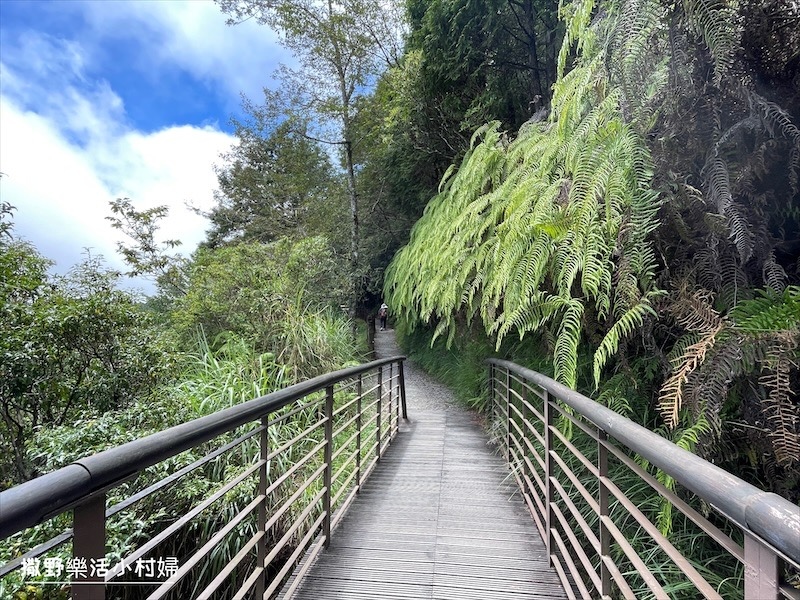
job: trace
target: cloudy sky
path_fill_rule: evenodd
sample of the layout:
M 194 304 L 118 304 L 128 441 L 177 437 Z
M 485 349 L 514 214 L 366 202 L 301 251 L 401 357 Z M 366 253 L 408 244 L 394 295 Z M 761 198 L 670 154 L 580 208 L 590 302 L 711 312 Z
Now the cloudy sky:
M 109 266 L 124 269 L 114 247 L 121 234 L 110 227 L 108 201 L 129 196 L 138 209 L 165 204 L 170 206 L 170 217 L 164 224 L 165 237 L 183 240 L 182 253 L 189 253 L 204 236 L 206 222 L 186 209 L 186 202 L 203 209 L 211 207 L 216 181 L 213 166 L 234 141 L 228 119 L 240 111 L 242 93 L 257 101 L 264 86 L 272 86 L 271 76 L 279 63 L 291 60 L 269 30 L 251 21 L 231 27 L 211 0 L 54 0 L 50 1 L 0 0 L 0 173 L 0 199 L 15 205 L 15 232 L 32 243 L 63 272 L 80 261 L 85 248 L 104 256 Z

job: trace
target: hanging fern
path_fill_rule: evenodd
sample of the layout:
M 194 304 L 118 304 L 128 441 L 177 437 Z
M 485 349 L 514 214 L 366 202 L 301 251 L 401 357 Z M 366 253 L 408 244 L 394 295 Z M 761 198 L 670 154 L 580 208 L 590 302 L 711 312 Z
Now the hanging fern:
M 655 256 L 647 241 L 657 225 L 658 194 L 649 189 L 652 167 L 647 148 L 636 129 L 622 117 L 623 91 L 612 84 L 604 64 L 605 53 L 593 45 L 592 1 L 583 1 L 563 7 L 568 30 L 561 57 L 561 72 L 574 43 L 578 58 L 575 68 L 561 76 L 554 89 L 551 120 L 527 124 L 507 146 L 496 123 L 484 127 L 473 136 L 473 146 L 454 175 L 449 177 L 414 229 L 409 245 L 399 252 L 387 271 L 386 288 L 391 301 L 409 320 L 436 323 L 435 335 L 453 336 L 457 315 L 480 318 L 499 346 L 508 334 L 524 335 L 550 326 L 556 333 L 553 355 L 556 378 L 574 388 L 577 382 L 577 358 L 588 315 L 601 326 L 603 339 L 595 358 L 596 375 L 618 349 L 621 341 L 646 319 L 655 316 L 650 304 L 657 291 L 654 284 Z M 642 26 L 652 31 L 653 23 Z

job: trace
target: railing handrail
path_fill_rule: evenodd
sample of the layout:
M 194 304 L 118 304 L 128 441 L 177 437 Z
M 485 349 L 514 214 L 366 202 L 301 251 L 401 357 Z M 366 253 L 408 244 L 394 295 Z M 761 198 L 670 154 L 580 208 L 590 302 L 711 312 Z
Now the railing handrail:
M 492 358 L 486 362 L 507 369 L 545 389 L 610 435 L 621 442 L 717 509 L 730 519 L 773 545 L 776 549 L 795 562 L 800 562 L 800 508 L 779 495 L 761 490 L 627 418 L 556 381 L 542 374 L 505 360 Z
M 324 374 L 214 413 L 80 459 L 62 468 L 11 488 L 0 493 L 0 540 L 43 521 L 72 507 L 81 500 L 115 486 L 146 468 L 277 410 L 296 400 L 345 379 L 359 375 L 386 364 L 405 360 L 405 356 L 394 356 Z

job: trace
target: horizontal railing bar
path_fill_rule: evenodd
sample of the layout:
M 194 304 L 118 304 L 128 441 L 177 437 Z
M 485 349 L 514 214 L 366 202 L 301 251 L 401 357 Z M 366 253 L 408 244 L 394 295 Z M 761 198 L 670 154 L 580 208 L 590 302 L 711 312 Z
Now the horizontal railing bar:
M 557 558 L 553 558 L 551 561 L 552 566 L 556 571 L 558 577 L 567 595 L 568 600 L 578 600 L 572 588 L 572 583 L 564 570 L 562 564 Z M 588 598 L 588 589 L 587 591 L 583 598 Z M 585 590 L 585 586 L 580 586 L 584 588 Z
M 323 513 L 312 525 L 312 526 L 302 539 L 279 572 L 275 576 L 271 584 L 264 592 L 264 597 L 269 598 L 279 587 L 290 570 L 294 568 L 294 563 L 303 552 L 305 552 L 311 540 L 325 517 Z M 324 543 L 324 535 L 321 539 L 321 543 Z
M 372 394 L 380 389 L 378 384 L 376 383 L 374 386 L 368 387 L 363 388 L 362 393 L 362 397 L 366 397 Z
M 339 489 L 332 499 L 330 505 L 335 506 L 343 493 L 349 490 L 349 486 L 357 474 L 357 471 L 353 470 L 341 485 Z
M 327 421 L 327 417 L 325 417 L 315 422 L 303 431 L 274 450 L 269 453 L 268 460 L 272 460 L 286 450 L 291 447 L 297 442 L 306 437 L 313 431 L 317 429 Z
M 301 496 L 310 485 L 317 477 L 324 472 L 324 465 L 314 473 L 309 479 L 305 481 L 303 486 L 294 492 L 278 509 L 274 511 L 270 518 L 266 523 L 264 527 L 265 532 L 270 530 Z
M 302 582 L 303 578 L 310 568 L 312 567 L 317 556 L 324 548 L 324 535 L 323 538 L 314 543 L 305 560 L 305 562 L 296 575 L 290 586 L 286 590 L 282 590 L 284 598 L 291 598 L 296 590 Z
M 518 420 L 524 421 L 524 416 L 520 409 L 514 404 L 513 403 L 509 403 L 509 409 L 513 411 L 515 415 L 520 419 Z M 512 421 L 517 422 L 515 421 L 517 420 L 512 418 Z M 521 401 L 521 396 L 520 399 Z
M 369 448 L 366 444 L 373 439 L 377 438 L 377 428 L 372 428 L 365 436 L 362 429 L 362 452 L 366 452 L 368 453 L 374 451 L 376 447 L 374 442 Z
M 606 516 L 601 516 L 600 518 L 607 531 L 609 532 L 638 573 L 638 574 L 654 595 L 658 600 L 669 600 L 668 596 L 658 581 L 625 536 L 610 517 Z
M 361 449 L 355 448 L 332 476 L 332 481 L 337 481 L 342 472 L 355 461 L 356 456 L 359 454 L 360 450 Z M 339 451 L 347 449 L 344 445 Z
M 8 574 L 21 567 L 24 561 L 28 559 L 40 556 L 46 552 L 63 544 L 73 537 L 73 530 L 70 528 L 60 534 L 38 545 L 24 554 L 12 560 L 0 567 L 0 578 Z
M 528 430 L 540 445 L 542 450 L 543 451 L 546 446 L 545 440 L 542 434 L 534 428 L 530 422 L 526 421 Z M 545 465 L 539 451 L 535 448 L 532 441 L 525 435 L 526 443 L 531 453 L 535 455 L 542 469 L 545 470 Z
M 258 434 L 263 430 L 263 426 L 258 426 L 253 430 L 243 435 L 229 443 L 213 451 L 204 457 L 196 461 L 128 498 L 114 505 L 107 510 L 105 518 L 109 518 L 139 501 L 172 483 L 194 470 L 207 463 Z
M 340 425 L 337 429 L 333 431 L 332 436 L 334 440 L 339 435 L 351 425 L 356 422 L 356 420 L 362 416 L 361 413 L 358 413 Z
M 558 493 L 566 507 L 581 529 L 582 532 L 591 545 L 596 554 L 600 554 L 600 542 L 595 532 L 580 512 L 580 510 L 558 480 L 551 478 L 551 484 Z M 558 508 L 557 504 L 552 508 Z
M 373 445 L 371 456 L 373 457 L 367 462 L 366 466 L 362 465 L 362 481 L 365 481 L 369 476 L 377 465 L 378 463 L 378 459 L 374 452 L 374 447 Z
M 545 514 L 545 510 L 541 503 L 541 499 L 536 495 L 531 493 L 523 495 L 523 496 L 529 511 L 538 529 L 540 536 L 544 540 L 547 536 L 547 531 L 546 524 L 543 519 Z
M 561 525 L 560 534 L 565 534 L 572 545 L 573 551 L 579 560 L 580 564 L 575 563 L 576 568 L 580 567 L 591 580 L 596 589 L 601 590 L 601 581 L 595 567 L 575 534 L 566 517 L 560 507 L 556 505 L 551 507 L 555 516 Z M 564 558 L 574 563 L 572 559 L 572 552 Z
M 368 410 L 374 408 L 383 403 L 383 398 L 379 399 L 374 398 L 370 401 L 362 404 L 362 414 L 365 414 L 367 412 L 372 412 Z M 377 414 L 377 409 L 375 411 Z
M 176 521 L 134 551 L 109 570 L 105 576 L 105 581 L 108 582 L 118 575 L 124 573 L 124 566 L 132 564 L 174 533 L 183 527 L 195 517 L 246 479 L 266 463 L 263 459 L 254 464 L 202 502 L 183 515 Z
M 238 566 L 261 539 L 265 535 L 265 531 L 257 531 L 255 535 L 247 542 L 216 576 L 209 584 L 194 600 L 207 600 L 212 597 L 217 589 Z
M 390 363 L 402 361 L 405 357 L 391 357 L 325 374 L 223 410 L 78 460 L 58 470 L 1 492 L 0 500 L 3 510 L 0 514 L 0 540 L 75 506 L 85 497 L 111 488 L 150 466 L 280 409 L 292 402 L 344 379 L 356 376 Z
M 257 566 L 254 570 L 243 583 L 241 588 L 237 592 L 230 600 L 242 600 L 247 597 L 251 589 L 262 575 L 265 570 L 263 567 Z
M 339 447 L 332 455 L 332 463 L 342 453 L 346 451 L 353 443 L 362 431 L 356 430 L 348 439 L 341 443 Z
M 551 449 L 550 455 L 559 466 L 567 477 L 583 497 L 585 502 L 589 505 L 596 514 L 600 514 L 599 505 L 580 480 L 576 475 L 556 452 Z
M 575 584 L 579 589 L 583 598 L 590 598 L 591 596 L 588 589 L 581 577 L 576 564 L 572 561 L 569 553 L 567 552 L 566 545 L 559 530 L 553 529 L 550 533 L 559 549 L 569 571 Z M 551 555 L 553 564 L 560 564 L 564 565 L 563 561 L 559 561 L 554 551 Z M 567 581 L 564 586 L 565 590 L 570 588 L 569 581 Z
M 336 393 L 345 392 L 352 388 L 354 388 L 357 386 L 358 380 L 357 378 L 353 379 L 343 380 L 339 382 L 338 386 L 335 390 Z
M 733 539 L 711 523 L 697 511 L 681 499 L 675 493 L 668 489 L 655 478 L 647 472 L 621 449 L 607 441 L 601 441 L 604 447 L 648 485 L 672 504 L 682 513 L 725 549 L 733 556 L 743 563 L 744 559 L 743 550 Z
M 347 497 L 333 515 L 331 526 L 332 530 L 336 528 L 346 513 L 350 505 L 357 495 L 360 489 L 360 486 L 354 486 L 350 491 Z
M 602 483 L 613 495 L 642 528 L 648 533 L 650 537 L 674 563 L 689 579 L 706 598 L 712 600 L 717 599 L 721 600 L 721 597 L 696 570 L 688 561 L 641 511 L 609 478 L 603 476 Z
M 788 585 L 782 584 L 779 588 L 781 595 L 788 600 L 800 600 L 800 591 Z
M 624 598 L 631 600 L 636 600 L 636 596 L 616 564 L 610 556 L 601 556 L 600 558 L 601 562 L 605 565 L 615 583 L 620 590 Z
M 258 505 L 266 500 L 265 495 L 258 495 L 228 523 L 219 530 L 200 549 L 187 559 L 184 562 L 177 571 L 173 574 L 147 598 L 150 600 L 157 600 L 165 595 L 199 563 L 204 558 L 234 529 L 248 516 L 249 516 Z
M 557 428 L 553 428 L 553 433 L 570 452 L 592 476 L 596 480 L 599 475 L 599 472 L 596 465 L 591 461 L 563 434 L 557 429 Z
M 266 496 L 270 494 L 274 491 L 285 481 L 298 470 L 313 458 L 314 458 L 316 453 L 325 446 L 326 442 L 323 440 L 310 450 L 301 458 L 269 485 L 265 492 Z
M 275 559 L 302 524 L 326 492 L 323 488 L 310 500 L 308 504 L 277 543 L 273 547 L 270 552 L 266 557 L 262 566 L 265 568 Z M 312 526 L 311 531 L 315 530 Z
M 336 417 L 349 408 L 355 404 L 356 404 L 359 398 L 355 397 L 346 403 L 340 406 L 333 411 L 333 416 Z
M 321 394 L 321 389 L 308 395 L 319 394 L 318 397 L 295 407 L 290 411 L 276 415 L 269 419 L 267 425 L 269 428 L 289 420 L 292 417 L 309 409 L 313 409 L 324 401 L 324 394 Z
M 109 508 L 106 512 L 106 519 L 113 517 L 114 515 L 173 483 L 185 475 L 251 438 L 262 430 L 260 426 L 255 429 L 219 448 L 177 471 L 171 475 L 162 479 Z M 31 550 L 0 567 L 0 577 L 4 577 L 21 566 L 25 559 L 37 557 L 61 545 L 72 537 L 72 527 L 59 535 L 37 546 Z
M 570 412 L 559 406 L 557 402 L 553 402 L 551 405 L 559 414 L 568 420 L 577 427 L 584 433 L 596 441 L 598 439 L 597 426 L 592 427 L 574 414 L 570 414 Z
M 500 359 L 489 359 L 489 363 L 508 369 L 540 386 L 585 417 L 613 437 L 736 522 L 746 526 L 794 561 L 800 563 L 800 509 L 785 498 L 770 492 L 765 492 L 637 424 L 556 381 L 539 373 Z

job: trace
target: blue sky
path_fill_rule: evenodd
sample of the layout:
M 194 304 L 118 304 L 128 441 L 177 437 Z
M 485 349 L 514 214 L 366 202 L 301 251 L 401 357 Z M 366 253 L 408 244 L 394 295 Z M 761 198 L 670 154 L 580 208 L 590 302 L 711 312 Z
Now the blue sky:
M 16 206 L 15 230 L 55 263 L 60 273 L 80 261 L 85 248 L 104 256 L 111 267 L 124 268 L 114 250 L 119 235 L 107 222 L 109 200 L 129 196 L 139 208 L 165 204 L 172 208 L 163 236 L 183 240 L 183 253 L 189 253 L 204 236 L 206 222 L 186 208 L 186 202 L 207 210 L 212 204 L 216 180 L 213 167 L 234 142 L 228 119 L 240 111 L 242 94 L 258 102 L 263 88 L 275 86 L 271 76 L 280 63 L 292 62 L 272 31 L 251 21 L 234 26 L 225 25 L 226 17 L 213 2 L 201 0 L 59 0 L 47 1 L 0 0 L 0 173 L 0 198 Z

